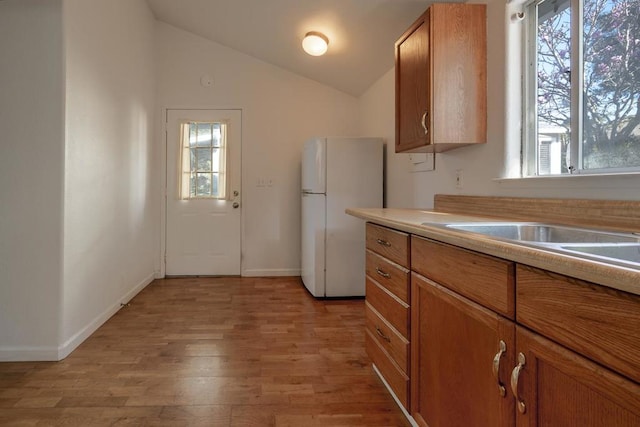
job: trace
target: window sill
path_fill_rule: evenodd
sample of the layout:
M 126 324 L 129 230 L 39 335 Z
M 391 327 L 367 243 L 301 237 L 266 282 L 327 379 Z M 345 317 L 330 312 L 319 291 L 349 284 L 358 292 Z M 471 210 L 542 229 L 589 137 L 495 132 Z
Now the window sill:
M 530 176 L 526 177 L 505 177 L 495 178 L 492 180 L 498 182 L 502 181 L 525 180 L 537 180 L 560 179 L 579 179 L 583 178 L 624 177 L 640 177 L 640 171 L 638 172 L 607 173 L 591 174 L 575 174 L 553 175 Z
M 640 177 L 640 172 L 631 172 L 628 173 L 588 174 L 536 176 L 526 177 L 517 177 L 511 178 L 507 177 L 495 178 L 491 181 L 507 188 L 579 188 L 614 188 L 618 189 L 627 188 L 638 188 Z

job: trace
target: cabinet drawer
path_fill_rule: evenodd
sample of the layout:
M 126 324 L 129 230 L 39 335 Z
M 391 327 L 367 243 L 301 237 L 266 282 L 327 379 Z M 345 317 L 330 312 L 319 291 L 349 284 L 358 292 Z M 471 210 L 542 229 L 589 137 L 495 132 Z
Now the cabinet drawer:
M 409 385 L 410 387 L 409 378 L 405 373 L 404 374 L 386 352 L 378 343 L 375 337 L 367 330 L 365 336 L 365 343 L 366 351 L 370 358 L 404 407 L 408 409 Z
M 409 341 L 392 328 L 376 310 L 367 303 L 365 307 L 366 315 L 366 321 L 367 329 L 376 340 L 381 347 L 390 355 L 402 371 L 407 373 L 408 362 L 408 355 Z
M 410 314 L 408 305 L 387 291 L 382 287 L 368 277 L 366 279 L 366 301 L 392 326 L 404 337 L 408 339 L 408 327 Z
M 370 250 L 366 250 L 366 272 L 372 279 L 395 295 L 406 303 L 409 303 L 409 271 L 403 267 L 388 260 Z
M 515 305 L 514 286 L 515 266 L 513 262 L 478 253 L 453 246 L 414 236 L 411 240 L 412 253 L 411 270 L 431 279 L 464 296 L 511 319 L 515 318 Z
M 366 247 L 371 250 L 379 254 L 404 267 L 408 268 L 410 264 L 409 261 L 409 235 L 405 233 L 369 223 L 366 224 Z
M 518 265 L 516 270 L 517 286 L 517 322 L 595 361 L 605 365 L 637 382 L 640 382 L 640 296 L 631 294 L 526 266 Z

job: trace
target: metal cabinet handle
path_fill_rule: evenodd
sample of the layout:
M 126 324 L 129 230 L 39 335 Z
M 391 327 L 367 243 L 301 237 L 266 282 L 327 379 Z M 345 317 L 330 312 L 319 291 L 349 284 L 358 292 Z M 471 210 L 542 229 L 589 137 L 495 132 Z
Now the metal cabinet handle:
M 376 267 L 376 271 L 378 274 L 379 275 L 388 279 L 389 278 L 392 276 L 390 274 L 383 271 L 380 268 Z
M 387 241 L 380 239 L 376 239 L 377 243 L 383 246 L 390 247 L 391 247 L 391 243 L 390 243 Z
M 376 327 L 376 331 L 379 336 L 386 341 L 390 343 L 390 338 L 384 335 L 380 328 L 377 325 Z
M 518 393 L 518 382 L 520 374 L 525 365 L 525 355 L 522 353 L 518 353 L 518 364 L 513 370 L 511 376 L 511 389 L 517 403 L 517 407 L 520 413 L 523 414 L 526 412 L 525 402 L 519 398 Z
M 422 116 L 421 120 L 421 124 L 424 130 L 424 134 L 427 135 L 428 135 L 429 132 L 427 123 L 428 111 L 425 111 Z
M 499 351 L 495 355 L 493 359 L 492 370 L 495 378 L 498 384 L 498 389 L 501 397 L 506 397 L 506 390 L 503 384 L 500 380 L 499 371 L 501 358 L 505 355 L 506 351 L 506 345 L 504 341 L 500 339 L 499 344 Z

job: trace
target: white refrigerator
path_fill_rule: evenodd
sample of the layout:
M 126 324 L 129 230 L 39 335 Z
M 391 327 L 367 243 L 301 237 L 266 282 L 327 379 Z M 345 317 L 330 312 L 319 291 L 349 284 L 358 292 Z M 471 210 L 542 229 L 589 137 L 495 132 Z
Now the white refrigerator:
M 350 207 L 371 208 L 381 208 L 383 204 L 383 141 L 379 138 L 315 138 L 305 142 L 302 160 L 302 221 L 301 274 L 304 285 L 314 297 L 348 297 L 365 295 L 365 228 L 362 220 L 346 214 L 345 209 Z

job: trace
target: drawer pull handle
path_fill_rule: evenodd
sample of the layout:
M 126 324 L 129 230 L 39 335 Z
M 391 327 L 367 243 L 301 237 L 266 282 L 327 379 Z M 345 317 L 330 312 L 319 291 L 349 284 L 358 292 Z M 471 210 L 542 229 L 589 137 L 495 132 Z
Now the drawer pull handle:
M 526 412 L 525 402 L 519 398 L 518 393 L 518 382 L 520 374 L 525 365 L 525 356 L 523 353 L 519 353 L 518 358 L 518 364 L 513 370 L 511 376 L 511 389 L 517 403 L 517 407 L 520 413 L 523 414 Z
M 499 370 L 500 366 L 500 362 L 501 358 L 505 355 L 506 351 L 506 345 L 504 341 L 500 339 L 499 344 L 499 351 L 495 355 L 493 359 L 493 363 L 492 368 L 493 374 L 498 384 L 498 389 L 501 397 L 506 397 L 506 390 L 503 384 L 500 380 Z
M 390 341 L 391 341 L 389 337 L 385 336 L 381 330 L 377 325 L 376 327 L 376 331 L 379 336 L 386 341 L 390 343 Z
M 376 270 L 377 274 L 388 279 L 389 278 L 392 276 L 390 274 L 383 271 L 380 268 L 376 267 Z
M 380 239 L 376 239 L 377 243 L 383 246 L 390 247 L 391 247 L 391 243 L 387 241 Z

